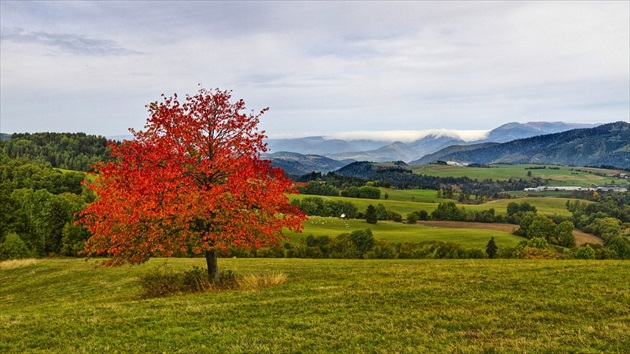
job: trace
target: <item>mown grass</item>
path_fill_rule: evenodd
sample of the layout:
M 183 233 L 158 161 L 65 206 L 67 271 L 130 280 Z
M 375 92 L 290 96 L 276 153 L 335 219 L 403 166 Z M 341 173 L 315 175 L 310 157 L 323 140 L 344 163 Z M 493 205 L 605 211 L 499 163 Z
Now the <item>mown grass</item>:
M 529 170 L 525 168 L 538 167 L 542 167 L 542 165 L 523 164 L 524 165 L 491 165 L 491 168 L 460 167 L 456 166 L 432 165 L 424 165 L 411 167 L 414 173 L 434 176 L 451 177 L 462 177 L 466 176 L 472 179 L 485 180 L 483 179 L 503 180 L 507 180 L 511 178 L 522 179 L 526 179 L 537 177 L 550 180 L 548 185 L 555 186 L 580 186 L 587 187 L 594 184 L 600 186 L 608 184 L 612 181 L 616 181 L 615 184 L 624 181 L 616 178 L 600 176 L 595 173 L 617 173 L 620 171 L 591 168 L 545 165 L 547 169 L 539 169 Z M 532 171 L 532 177 L 527 176 L 528 171 Z M 559 168 L 557 169 L 552 169 L 548 167 Z
M 220 259 L 219 266 L 240 273 L 276 272 L 288 274 L 287 283 L 255 291 L 227 291 L 141 300 L 136 278 L 166 260 L 158 259 L 141 266 L 116 268 L 94 268 L 93 264 L 70 258 L 66 260 L 46 260 L 27 266 L 0 271 L 0 352 L 12 353 L 23 352 L 110 352 L 261 353 L 330 352 L 421 353 L 454 352 L 470 353 L 489 352 L 535 352 L 630 353 L 630 283 L 628 278 L 630 263 L 621 261 L 424 260 L 319 260 L 297 259 Z M 171 267 L 182 271 L 203 263 L 203 259 L 174 259 L 168 261 Z
M 327 236 L 334 238 L 342 233 L 349 233 L 356 230 L 370 228 L 376 240 L 385 240 L 389 243 L 406 242 L 439 241 L 460 243 L 464 248 L 472 248 L 483 249 L 492 236 L 499 247 L 514 247 L 523 239 L 509 233 L 489 230 L 461 229 L 452 229 L 431 227 L 422 225 L 413 225 L 387 221 L 380 221 L 375 224 L 368 224 L 365 220 L 353 219 L 344 220 L 339 218 L 317 217 L 311 217 L 303 223 L 304 229 L 302 233 L 298 234 L 287 231 L 285 233 L 291 240 L 292 244 L 299 244 L 303 238 L 309 235 L 318 236 Z

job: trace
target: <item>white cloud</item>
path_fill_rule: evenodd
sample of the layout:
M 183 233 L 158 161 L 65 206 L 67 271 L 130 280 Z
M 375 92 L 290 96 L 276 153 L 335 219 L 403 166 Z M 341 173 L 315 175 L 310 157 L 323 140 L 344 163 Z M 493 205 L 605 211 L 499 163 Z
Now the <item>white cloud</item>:
M 444 128 L 464 130 L 487 130 L 510 121 L 526 119 L 581 122 L 603 122 L 626 119 L 630 113 L 630 29 L 629 2 L 259 2 L 1 2 L 1 131 L 49 130 L 101 131 L 107 135 L 125 134 L 127 127 L 142 128 L 146 114 L 144 105 L 159 98 L 160 93 L 194 93 L 198 84 L 234 90 L 234 97 L 244 98 L 251 109 L 271 108 L 260 124 L 270 135 L 311 133 L 330 134 L 342 131 L 420 131 Z
M 448 137 L 457 138 L 466 141 L 475 141 L 483 139 L 488 136 L 489 130 L 456 130 L 438 129 L 436 130 L 429 130 L 407 131 L 402 130 L 398 131 L 357 131 L 332 134 L 324 136 L 327 139 L 360 140 L 366 139 L 364 140 L 386 141 L 391 142 L 398 141 L 407 143 L 415 141 L 430 135 L 438 137 Z

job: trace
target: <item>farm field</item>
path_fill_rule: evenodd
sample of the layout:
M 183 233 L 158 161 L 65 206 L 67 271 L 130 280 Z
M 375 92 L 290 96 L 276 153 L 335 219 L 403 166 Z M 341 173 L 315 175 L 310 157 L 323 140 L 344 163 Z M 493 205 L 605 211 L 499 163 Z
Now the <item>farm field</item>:
M 500 231 L 510 233 L 519 228 L 519 226 L 511 224 L 489 223 L 470 222 L 452 221 L 419 221 L 419 224 L 427 226 L 439 228 L 460 229 L 491 230 Z M 598 244 L 604 244 L 604 241 L 600 238 L 590 234 L 588 234 L 579 230 L 574 230 L 573 233 L 576 239 L 576 243 L 578 246 L 585 243 Z
M 321 196 L 315 196 L 325 199 L 350 202 L 356 205 L 360 212 L 364 212 L 369 205 L 377 206 L 379 204 L 383 204 L 387 210 L 395 211 L 399 213 L 404 217 L 411 212 L 416 211 L 425 210 L 430 213 L 437 208 L 438 203 L 422 202 L 418 202 L 407 200 L 395 200 L 390 197 L 389 199 L 376 199 L 354 198 L 343 197 Z M 289 195 L 290 200 L 297 199 L 302 199 L 308 197 L 315 197 L 311 195 Z
M 612 181 L 617 184 L 622 183 L 627 183 L 627 180 L 609 177 L 600 176 L 595 173 L 602 173 L 606 174 L 615 173 L 623 173 L 623 171 L 578 167 L 545 165 L 547 169 L 525 169 L 535 167 L 542 167 L 542 165 L 523 164 L 525 165 L 494 165 L 490 168 L 464 167 L 440 165 L 428 165 L 414 166 L 411 168 L 414 173 L 434 176 L 451 177 L 467 177 L 480 180 L 488 179 L 499 180 L 508 180 L 509 178 L 524 179 L 528 179 L 527 172 L 532 171 L 532 177 L 539 177 L 545 179 L 550 179 L 549 186 L 578 186 L 587 187 L 593 185 L 602 186 L 608 184 Z M 556 170 L 548 167 L 559 168 Z
M 368 205 L 372 205 L 383 204 L 387 210 L 395 211 L 399 213 L 404 217 L 411 212 L 416 211 L 424 210 L 430 213 L 436 209 L 440 201 L 449 201 L 446 199 L 439 199 L 435 198 L 436 202 L 418 201 L 414 201 L 410 198 L 416 195 L 423 195 L 428 196 L 431 191 L 435 197 L 436 191 L 418 190 L 397 190 L 385 189 L 389 194 L 389 199 L 372 199 L 340 197 L 318 196 L 324 199 L 338 200 L 350 202 L 356 205 L 359 211 L 365 211 Z M 528 197 L 526 198 L 517 198 L 496 200 L 481 204 L 457 204 L 469 210 L 479 211 L 494 208 L 497 214 L 507 214 L 507 205 L 512 202 L 520 203 L 527 202 L 535 206 L 539 214 L 570 216 L 571 214 L 566 208 L 566 202 L 569 198 Z M 291 195 L 289 199 L 302 199 L 306 197 L 314 197 L 310 195 Z
M 173 352 L 196 353 L 395 352 L 402 353 L 479 352 L 630 352 L 630 306 L 630 284 L 627 280 L 630 263 L 621 261 L 423 260 L 323 260 L 301 259 L 219 259 L 219 267 L 241 273 L 283 272 L 289 276 L 285 284 L 252 292 L 236 291 L 141 299 L 137 277 L 164 263 L 165 259 L 154 259 L 141 266 L 113 268 L 95 268 L 92 262 L 75 259 L 59 260 L 49 259 L 12 269 L 0 268 L 0 352 L 10 353 L 25 352 Z M 168 266 L 178 271 L 205 264 L 202 259 L 168 259 Z
M 484 249 L 490 238 L 494 237 L 498 247 L 515 247 L 523 238 L 512 235 L 508 231 L 474 229 L 465 227 L 455 228 L 437 228 L 429 226 L 398 223 L 391 221 L 379 221 L 376 225 L 369 224 L 364 220 L 321 217 L 311 217 L 303 223 L 304 229 L 301 235 L 290 232 L 284 232 L 291 239 L 293 244 L 299 244 L 301 240 L 309 235 L 318 236 L 328 236 L 333 238 L 342 233 L 349 233 L 356 230 L 370 228 L 376 240 L 385 240 L 389 243 L 433 241 L 455 242 L 461 244 L 465 248 L 471 248 Z

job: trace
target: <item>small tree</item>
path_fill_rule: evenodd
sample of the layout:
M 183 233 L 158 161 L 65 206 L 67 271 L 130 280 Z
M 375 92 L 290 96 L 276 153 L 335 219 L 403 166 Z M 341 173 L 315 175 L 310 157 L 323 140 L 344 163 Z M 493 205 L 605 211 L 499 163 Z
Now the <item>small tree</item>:
M 575 237 L 573 234 L 574 226 L 572 222 L 568 221 L 564 221 L 556 226 L 555 231 L 556 236 L 559 245 L 568 248 L 575 247 L 576 243 Z
M 111 144 L 113 161 L 95 165 L 98 174 L 96 180 L 88 186 L 100 198 L 84 210 L 80 221 L 92 234 L 86 244 L 85 252 L 88 256 L 103 255 L 110 257 L 103 265 L 135 264 L 144 262 L 153 256 L 171 256 L 181 253 L 205 254 L 210 280 L 218 280 L 217 256 L 219 251 L 226 250 L 229 246 L 260 247 L 277 245 L 281 237 L 284 226 L 296 232 L 301 231 L 301 223 L 306 217 L 298 208 L 289 204 L 287 194 L 298 193 L 294 185 L 280 169 L 272 168 L 269 162 L 259 157 L 266 149 L 264 132 L 258 131 L 259 117 L 268 109 L 264 109 L 258 114 L 241 112 L 246 109 L 243 99 L 232 103 L 230 91 L 209 91 L 202 88 L 195 96 L 187 96 L 184 102 L 179 101 L 177 95 L 148 105 L 149 115 L 144 131 L 132 131 L 135 140 L 126 141 L 119 145 Z
M 491 238 L 487 244 L 486 247 L 486 254 L 487 254 L 489 258 L 494 258 L 496 255 L 498 250 L 498 246 L 496 244 L 494 240 L 494 237 L 491 237 Z
M 527 237 L 531 239 L 532 238 L 544 238 L 548 242 L 555 233 L 556 227 L 555 223 L 549 218 L 543 215 L 536 215 L 533 219 L 527 230 Z
M 578 259 L 595 259 L 595 251 L 588 244 L 580 247 L 577 252 L 575 257 Z
M 9 233 L 6 237 L 4 243 L 0 243 L 0 259 L 4 258 L 7 259 L 19 259 L 32 257 L 33 254 L 24 241 L 20 237 L 17 233 Z
M 366 222 L 370 224 L 376 224 L 377 222 L 377 218 L 376 209 L 373 205 L 369 204 L 366 210 L 365 219 L 366 217 Z
M 377 220 L 387 220 L 388 216 L 387 210 L 385 206 L 384 205 L 379 203 L 376 207 L 375 209 Z

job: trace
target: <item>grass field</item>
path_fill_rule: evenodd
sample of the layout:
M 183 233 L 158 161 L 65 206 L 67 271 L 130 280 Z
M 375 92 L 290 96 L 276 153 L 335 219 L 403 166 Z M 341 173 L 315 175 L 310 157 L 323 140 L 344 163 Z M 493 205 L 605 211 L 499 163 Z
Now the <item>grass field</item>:
M 390 198 L 386 200 L 382 199 L 349 198 L 345 197 L 338 197 L 316 196 L 326 199 L 351 202 L 351 203 L 355 204 L 360 212 L 364 212 L 369 205 L 377 206 L 379 204 L 383 204 L 387 210 L 395 211 L 399 213 L 404 217 L 411 212 L 416 211 L 425 210 L 430 213 L 437 208 L 438 203 L 422 202 L 418 202 L 407 200 L 397 200 Z M 302 199 L 308 197 L 314 197 L 311 195 L 292 195 L 288 198 L 292 199 Z M 408 192 L 412 193 L 415 191 L 409 190 Z M 403 193 L 407 191 L 399 191 Z
M 436 176 L 449 177 L 462 177 L 466 176 L 472 179 L 485 180 L 483 179 L 504 180 L 508 180 L 509 178 L 528 179 L 527 172 L 532 171 L 532 177 L 539 177 L 545 179 L 550 179 L 549 184 L 552 186 L 578 186 L 587 187 L 593 185 L 602 186 L 608 184 L 612 181 L 617 184 L 621 183 L 625 185 L 629 181 L 616 178 L 600 176 L 595 173 L 602 173 L 606 174 L 623 172 L 624 171 L 608 170 L 592 168 L 546 165 L 547 169 L 539 169 L 529 170 L 525 168 L 538 167 L 542 165 L 528 165 L 494 165 L 490 168 L 485 168 L 463 167 L 439 165 L 424 165 L 411 167 L 414 173 Z M 559 168 L 557 169 L 550 169 L 549 167 Z
M 311 217 L 303 223 L 304 227 L 302 234 L 288 232 L 284 233 L 291 238 L 293 244 L 297 244 L 307 235 L 320 236 L 326 235 L 333 238 L 342 233 L 349 233 L 356 230 L 370 228 L 376 240 L 385 240 L 390 243 L 405 242 L 417 242 L 437 240 L 447 242 L 455 242 L 461 244 L 465 248 L 485 249 L 487 243 L 492 236 L 499 247 L 515 247 L 523 238 L 512 235 L 508 232 L 462 228 L 439 228 L 421 225 L 413 225 L 398 223 L 390 221 L 380 221 L 374 225 L 369 224 L 364 220 L 353 219 L 343 220 L 339 218 Z
M 281 271 L 289 276 L 285 284 L 252 292 L 232 291 L 140 300 L 136 278 L 166 260 L 158 259 L 141 266 L 116 268 L 94 268 L 93 264 L 76 259 L 66 260 L 44 260 L 18 268 L 0 270 L 0 353 L 154 352 L 213 353 L 285 353 L 308 352 L 335 353 L 423 353 L 537 352 L 630 353 L 630 301 L 629 262 L 615 261 L 433 260 L 319 260 L 297 259 L 219 259 L 219 266 L 243 274 Z M 203 259 L 172 259 L 167 262 L 172 269 L 183 270 L 203 265 Z
M 439 202 L 414 201 L 410 198 L 415 195 L 428 195 L 432 191 L 434 196 L 436 191 L 418 190 L 387 190 L 390 194 L 390 199 L 370 199 L 339 197 L 320 197 L 326 199 L 346 201 L 350 202 L 356 205 L 359 211 L 365 211 L 368 205 L 372 205 L 383 204 L 387 210 L 395 211 L 399 213 L 404 217 L 411 212 L 416 211 L 424 210 L 430 213 L 437 208 Z M 566 202 L 568 198 L 529 197 L 525 198 L 518 198 L 497 200 L 482 204 L 475 205 L 469 204 L 458 204 L 469 210 L 479 211 L 494 208 L 497 214 L 507 214 L 507 205 L 512 202 L 520 203 L 527 202 L 535 206 L 539 214 L 570 216 L 571 214 L 566 208 Z M 300 199 L 314 196 L 308 195 L 291 195 L 289 199 Z M 445 199 L 439 199 L 435 198 L 436 201 L 448 201 Z

